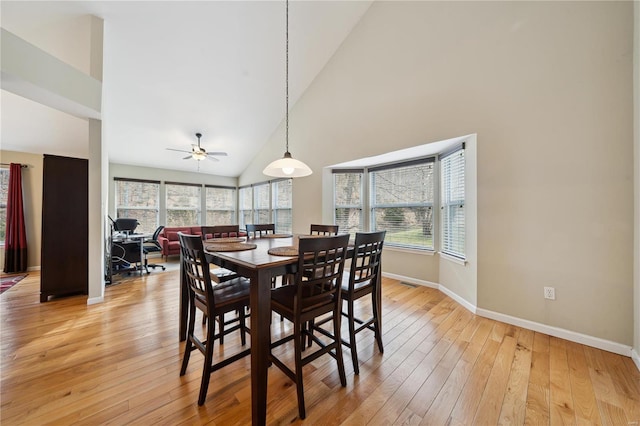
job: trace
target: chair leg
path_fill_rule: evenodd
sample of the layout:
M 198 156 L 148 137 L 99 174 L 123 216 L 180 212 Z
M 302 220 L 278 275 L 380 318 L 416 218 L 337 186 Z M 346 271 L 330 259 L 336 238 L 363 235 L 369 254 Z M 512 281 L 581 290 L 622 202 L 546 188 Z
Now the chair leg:
M 334 309 L 333 317 L 334 325 L 334 341 L 336 348 L 335 350 L 336 354 L 336 360 L 338 364 L 338 369 L 340 381 L 342 387 L 346 387 L 346 376 L 343 357 L 342 350 L 342 343 L 340 331 L 341 323 L 341 308 L 340 306 L 336 309 Z
M 357 355 L 356 340 L 355 326 L 354 311 L 354 301 L 350 299 L 347 303 L 348 314 L 347 319 L 348 319 L 349 337 L 349 344 L 355 376 L 359 374 L 359 364 Z
M 218 318 L 219 326 L 220 338 L 219 338 L 221 346 L 224 342 L 224 314 L 221 314 Z
M 207 340 L 205 350 L 204 363 L 200 389 L 198 401 L 198 405 L 201 406 L 205 403 L 209 383 L 212 370 L 213 348 L 214 344 L 215 324 L 210 321 L 207 327 Z
M 372 291 L 372 304 L 374 316 L 374 332 L 377 343 L 380 353 L 384 353 L 383 344 L 381 334 L 381 308 L 380 304 L 376 295 L 376 291 Z
M 189 362 L 190 356 L 194 346 L 191 337 L 193 336 L 195 325 L 195 306 L 191 301 L 189 309 L 189 322 L 187 332 L 187 336 L 185 346 L 185 351 L 183 356 L 183 360 L 180 372 L 180 376 L 183 376 L 186 372 L 187 367 Z
M 239 315 L 240 332 L 241 336 L 241 343 L 243 346 L 246 345 L 246 331 L 245 316 L 245 312 L 244 308 L 243 308 L 238 311 Z
M 302 351 L 305 345 L 305 336 L 303 332 L 304 326 L 300 323 L 293 324 L 297 335 L 294 340 L 295 360 L 295 368 L 296 384 L 298 404 L 299 414 L 300 420 L 305 419 L 306 415 L 304 396 L 304 392 L 302 370 Z

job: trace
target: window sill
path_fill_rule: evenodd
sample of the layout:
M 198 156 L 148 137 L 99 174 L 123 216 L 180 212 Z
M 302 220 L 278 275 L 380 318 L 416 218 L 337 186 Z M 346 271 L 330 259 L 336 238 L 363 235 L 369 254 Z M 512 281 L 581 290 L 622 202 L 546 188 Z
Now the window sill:
M 420 249 L 416 249 L 404 247 L 394 246 L 389 246 L 385 245 L 383 250 L 387 250 L 394 251 L 408 253 L 423 255 L 434 256 L 436 252 L 432 250 Z
M 463 259 L 453 256 L 440 252 L 439 253 L 440 257 L 443 259 L 450 261 L 450 262 L 465 266 L 467 263 L 466 259 Z

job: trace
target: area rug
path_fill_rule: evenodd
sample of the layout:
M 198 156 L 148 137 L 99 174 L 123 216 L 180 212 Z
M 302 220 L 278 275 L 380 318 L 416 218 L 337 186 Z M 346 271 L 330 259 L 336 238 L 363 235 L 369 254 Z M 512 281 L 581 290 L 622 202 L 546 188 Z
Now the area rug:
M 5 275 L 3 274 L 0 278 L 0 294 L 1 294 L 12 287 L 24 278 L 26 277 L 26 274 L 14 275 Z

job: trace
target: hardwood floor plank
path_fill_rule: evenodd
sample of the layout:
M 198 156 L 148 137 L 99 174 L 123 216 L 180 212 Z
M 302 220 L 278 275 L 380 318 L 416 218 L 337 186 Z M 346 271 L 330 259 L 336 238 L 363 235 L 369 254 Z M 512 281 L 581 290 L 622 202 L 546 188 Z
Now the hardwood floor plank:
M 560 424 L 587 424 L 626 425 L 640 422 L 640 374 L 632 359 L 473 315 L 435 288 L 405 286 L 385 277 L 383 281 L 383 355 L 378 351 L 372 332 L 358 334 L 360 375 L 354 376 L 348 349 L 344 353 L 347 387 L 340 387 L 334 359 L 323 356 L 305 367 L 305 397 L 307 401 L 307 420 L 298 419 L 294 384 L 283 374 L 273 367 L 268 374 L 267 424 L 382 425 Z M 178 277 L 176 271 L 129 277 L 105 290 L 105 303 L 87 306 L 85 296 L 58 298 L 45 303 L 39 303 L 39 273 L 32 273 L 0 297 L 0 418 L 3 425 L 151 425 L 245 425 L 251 422 L 250 358 L 241 360 L 213 374 L 206 402 L 201 408 L 196 404 L 202 371 L 202 356 L 194 351 L 186 375 L 179 375 L 184 343 L 178 343 Z M 239 337 L 231 335 L 215 354 L 231 353 L 240 349 Z M 274 337 L 288 332 L 290 325 L 274 317 L 271 330 Z M 357 305 L 357 312 L 365 314 L 371 309 L 369 300 Z

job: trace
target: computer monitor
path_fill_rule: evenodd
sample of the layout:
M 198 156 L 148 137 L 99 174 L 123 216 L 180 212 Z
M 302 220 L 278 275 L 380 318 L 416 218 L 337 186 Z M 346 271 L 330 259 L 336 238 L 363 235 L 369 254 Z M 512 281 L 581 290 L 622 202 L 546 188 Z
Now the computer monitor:
M 133 233 L 137 227 L 138 223 L 137 219 L 131 218 L 117 218 L 114 222 L 113 226 L 115 231 L 127 232 Z

